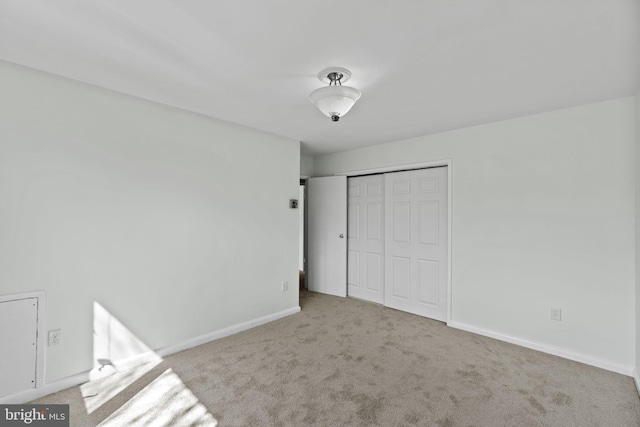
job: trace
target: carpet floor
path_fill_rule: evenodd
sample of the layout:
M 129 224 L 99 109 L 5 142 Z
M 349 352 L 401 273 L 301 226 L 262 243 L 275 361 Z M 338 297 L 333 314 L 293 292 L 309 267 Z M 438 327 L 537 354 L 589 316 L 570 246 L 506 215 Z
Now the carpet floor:
M 71 425 L 84 426 L 166 425 L 273 426 L 565 426 L 640 426 L 640 401 L 632 379 L 622 375 L 448 327 L 442 323 L 350 298 L 341 298 L 301 291 L 301 313 L 170 356 L 161 361 L 111 375 L 40 399 L 34 403 L 69 403 Z

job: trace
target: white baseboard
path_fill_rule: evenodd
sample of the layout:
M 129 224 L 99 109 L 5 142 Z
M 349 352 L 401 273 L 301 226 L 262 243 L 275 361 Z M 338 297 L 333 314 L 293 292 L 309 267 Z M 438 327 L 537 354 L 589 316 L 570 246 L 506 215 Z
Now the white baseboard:
M 462 323 L 452 321 L 447 324 L 451 327 L 484 336 L 550 354 L 589 365 L 618 373 L 628 376 L 633 376 L 634 368 L 630 366 L 623 365 L 589 356 L 558 347 L 538 343 L 521 339 Z M 636 374 L 636 386 L 639 382 Z
M 115 363 L 119 369 L 127 369 L 159 358 L 164 357 L 238 333 L 279 319 L 300 312 L 301 308 L 298 306 L 292 308 L 228 327 L 197 337 L 182 342 L 174 345 L 164 347 L 152 352 L 147 352 L 125 360 Z M 40 398 L 84 383 L 90 380 L 90 370 L 67 377 L 45 384 L 41 387 L 24 391 L 0 398 L 0 404 L 20 404 L 35 400 Z
M 634 369 L 633 372 L 633 376 L 636 388 L 639 395 L 640 397 L 640 372 L 636 369 Z
M 287 316 L 295 314 L 301 311 L 300 305 L 289 309 L 235 325 L 194 338 L 185 341 L 177 344 L 161 348 L 155 351 L 157 355 L 163 357 L 191 348 L 219 339 L 274 321 Z
M 43 385 L 42 387 L 30 389 L 7 396 L 0 398 L 0 404 L 23 404 L 38 399 L 47 395 L 61 391 L 84 383 L 89 381 L 89 371 L 80 373 L 49 383 Z

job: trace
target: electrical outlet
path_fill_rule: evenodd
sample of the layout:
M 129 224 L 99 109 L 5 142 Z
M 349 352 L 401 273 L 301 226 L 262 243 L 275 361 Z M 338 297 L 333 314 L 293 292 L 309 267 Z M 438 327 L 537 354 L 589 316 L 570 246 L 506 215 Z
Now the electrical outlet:
M 282 283 L 282 291 L 287 291 L 288 289 L 288 283 L 289 282 L 285 281 L 283 282 Z
M 58 329 L 54 330 L 48 331 L 48 346 L 52 346 L 59 345 L 61 340 L 61 329 Z
M 552 307 L 551 310 L 551 319 L 558 321 L 561 321 L 562 319 L 562 311 L 560 308 L 556 308 Z

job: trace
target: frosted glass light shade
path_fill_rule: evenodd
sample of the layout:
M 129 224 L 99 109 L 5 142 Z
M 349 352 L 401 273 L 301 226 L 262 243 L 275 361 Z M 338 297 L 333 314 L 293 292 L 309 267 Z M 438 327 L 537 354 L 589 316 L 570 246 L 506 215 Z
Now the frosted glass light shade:
M 353 87 L 336 85 L 338 86 L 326 86 L 312 92 L 309 97 L 310 101 L 325 115 L 335 121 L 347 113 L 361 96 L 361 92 Z

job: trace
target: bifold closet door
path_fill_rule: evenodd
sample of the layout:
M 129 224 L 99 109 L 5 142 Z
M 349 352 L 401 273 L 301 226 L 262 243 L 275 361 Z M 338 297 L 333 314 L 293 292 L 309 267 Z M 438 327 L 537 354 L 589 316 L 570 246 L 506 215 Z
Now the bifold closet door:
M 348 239 L 347 244 L 348 262 L 348 273 L 347 277 L 348 289 L 347 295 L 381 304 L 383 303 L 384 269 L 384 175 L 379 174 L 352 178 L 348 178 Z
M 446 322 L 448 284 L 447 280 L 448 232 L 447 167 L 434 168 L 385 174 L 385 271 L 384 304 L 389 307 Z

